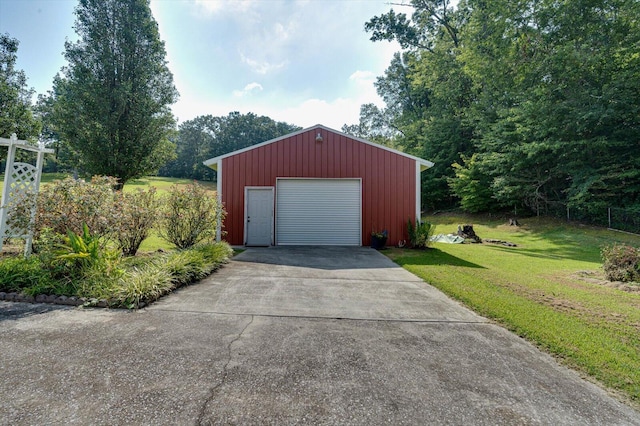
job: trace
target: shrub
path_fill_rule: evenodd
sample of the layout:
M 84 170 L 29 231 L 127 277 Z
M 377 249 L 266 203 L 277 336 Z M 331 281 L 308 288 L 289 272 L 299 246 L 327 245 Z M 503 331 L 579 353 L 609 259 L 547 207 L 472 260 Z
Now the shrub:
M 154 187 L 146 191 L 139 189 L 131 193 L 117 192 L 114 196 L 114 239 L 119 248 L 125 256 L 134 256 L 137 252 L 141 244 L 148 236 L 156 221 L 158 209 L 160 204 L 156 196 L 156 191 Z
M 601 249 L 601 254 L 603 261 L 603 269 L 608 280 L 615 281 L 632 282 L 630 281 L 640 282 L 640 250 L 631 246 L 623 244 L 615 244 L 606 246 Z
M 59 253 L 60 246 L 64 244 L 64 235 L 56 233 L 50 228 L 43 228 L 39 230 L 37 239 L 34 240 L 34 249 L 39 259 L 44 266 L 51 269 L 55 262 L 55 259 Z
M 8 257 L 0 261 L 0 290 L 6 292 L 19 292 L 34 286 L 38 286 L 44 288 L 51 288 L 55 287 L 56 283 L 47 269 L 43 268 L 38 258 L 34 257 L 26 259 L 22 257 Z M 41 293 L 48 293 L 46 290 Z
M 160 237 L 173 244 L 180 249 L 185 249 L 193 246 L 200 242 L 212 239 L 215 235 L 216 228 L 224 216 L 224 210 L 216 198 L 207 193 L 203 186 L 194 182 L 183 189 L 173 186 L 165 200 L 165 206 L 160 218 L 160 226 L 158 230 Z
M 113 189 L 117 182 L 115 178 L 100 176 L 94 176 L 90 182 L 68 178 L 56 181 L 42 188 L 39 194 L 36 219 L 36 234 L 43 228 L 48 228 L 57 234 L 66 235 L 68 230 L 78 234 L 83 232 L 83 224 L 87 224 L 93 235 L 108 237 L 114 228 L 113 205 L 114 194 Z
M 412 247 L 420 249 L 428 247 L 431 241 L 430 240 L 435 230 L 435 226 L 428 222 L 423 222 L 416 220 L 415 227 L 410 218 L 407 223 L 407 228 L 409 237 L 409 241 Z
M 22 193 L 14 194 L 6 206 L 7 210 L 7 218 L 6 222 L 7 230 L 7 235 L 21 237 L 28 235 L 30 231 L 34 228 L 35 224 L 36 203 L 37 197 L 36 193 L 32 191 L 27 191 Z

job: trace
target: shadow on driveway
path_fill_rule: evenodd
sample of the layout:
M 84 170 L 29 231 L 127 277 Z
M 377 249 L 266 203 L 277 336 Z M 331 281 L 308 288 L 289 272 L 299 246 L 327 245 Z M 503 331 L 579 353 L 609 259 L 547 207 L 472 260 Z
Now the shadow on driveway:
M 55 311 L 72 309 L 71 307 L 49 304 L 36 304 L 12 302 L 0 302 L 0 321 L 13 320 L 17 320 L 23 318 L 35 316 Z
M 377 251 L 368 247 L 318 246 L 276 246 L 267 248 L 257 247 L 252 247 L 233 258 L 234 261 L 297 267 L 327 270 L 372 269 L 397 268 L 396 264 L 386 258 L 382 259 Z

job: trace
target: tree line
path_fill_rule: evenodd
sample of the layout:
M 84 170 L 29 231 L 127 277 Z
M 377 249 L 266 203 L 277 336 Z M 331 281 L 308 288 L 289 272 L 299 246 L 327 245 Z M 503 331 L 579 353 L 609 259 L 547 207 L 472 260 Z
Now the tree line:
M 358 125 L 343 126 L 344 131 L 381 142 L 435 162 L 434 168 L 423 176 L 423 205 L 428 209 L 437 210 L 459 206 L 470 212 L 523 208 L 541 214 L 553 213 L 560 205 L 595 213 L 608 205 L 640 210 L 640 2 L 633 0 L 570 0 L 561 2 L 542 0 L 461 0 L 455 8 L 449 0 L 413 0 L 399 13 L 392 9 L 388 13 L 374 17 L 364 25 L 373 42 L 396 40 L 402 48 L 394 57 L 384 75 L 377 79 L 376 88 L 386 104 L 382 109 L 372 104 L 362 106 Z
M 302 128 L 283 122 L 277 122 L 267 116 L 259 116 L 252 113 L 242 114 L 238 112 L 232 112 L 225 116 L 216 117 L 209 115 L 200 116 L 180 124 L 176 140 L 176 157 L 160 169 L 159 174 L 163 176 L 186 178 L 200 180 L 215 180 L 215 171 L 203 165 L 203 161 L 293 132 Z

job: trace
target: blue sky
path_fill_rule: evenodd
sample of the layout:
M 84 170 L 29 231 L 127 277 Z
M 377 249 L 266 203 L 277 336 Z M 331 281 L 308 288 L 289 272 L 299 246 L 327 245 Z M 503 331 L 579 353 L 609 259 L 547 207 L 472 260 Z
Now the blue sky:
M 363 28 L 366 21 L 389 10 L 389 1 L 371 0 L 302 0 L 292 1 L 270 0 L 151 0 L 151 8 L 166 46 L 168 62 L 181 98 L 172 108 L 180 122 L 202 115 L 227 115 L 230 111 L 251 112 L 305 127 L 319 123 L 338 129 L 343 125 L 357 123 L 361 103 L 382 103 L 373 86 L 376 76 L 382 75 L 399 45 L 385 42 L 372 43 Z M 17 66 L 25 71 L 29 85 L 41 94 L 49 90 L 54 76 L 65 63 L 62 53 L 66 39 L 76 40 L 73 29 L 75 0 L 0 0 L 0 31 L 20 40 Z M 402 7 L 394 6 L 399 11 L 412 12 Z

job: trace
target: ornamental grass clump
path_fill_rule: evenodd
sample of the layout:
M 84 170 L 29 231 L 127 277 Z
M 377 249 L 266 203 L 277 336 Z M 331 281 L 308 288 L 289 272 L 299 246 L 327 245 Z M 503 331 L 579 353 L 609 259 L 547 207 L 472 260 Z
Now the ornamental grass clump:
M 172 254 L 165 259 L 163 266 L 172 277 L 173 282 L 178 286 L 185 285 L 201 279 L 209 275 L 208 263 L 202 254 L 192 249 L 184 251 L 180 251 Z
M 19 292 L 30 288 L 37 287 L 36 293 L 28 291 L 25 294 L 38 294 L 38 292 L 49 294 L 50 290 L 56 287 L 56 282 L 47 269 L 43 268 L 38 258 L 34 257 L 27 259 L 20 257 L 6 257 L 0 263 L 0 291 L 7 292 Z
M 119 306 L 131 309 L 140 307 L 141 302 L 148 303 L 155 300 L 171 291 L 175 286 L 172 281 L 172 277 L 168 270 L 154 263 L 150 263 L 142 267 L 133 269 L 124 274 L 120 279 L 110 301 L 113 306 Z
M 601 254 L 603 261 L 603 268 L 607 279 L 611 281 L 634 282 L 640 282 L 640 250 L 634 247 L 624 244 L 615 244 L 606 246 L 601 249 Z
M 212 240 L 215 236 L 217 227 L 221 222 L 224 216 L 224 211 L 216 197 L 209 194 L 202 185 L 194 182 L 185 188 L 181 188 L 177 186 L 172 186 L 164 201 L 164 208 L 160 216 L 158 233 L 160 237 L 173 244 L 179 249 L 184 249 L 192 247 L 201 242 Z
M 223 263 L 227 261 L 231 257 L 233 253 L 233 249 L 229 245 L 225 243 L 217 243 L 213 244 L 200 244 L 192 249 L 197 252 L 202 254 L 204 258 L 208 263 L 213 265 L 211 271 L 215 270 Z
M 435 226 L 428 222 L 422 222 L 416 219 L 415 226 L 410 218 L 407 222 L 407 229 L 409 237 L 409 241 L 412 247 L 416 249 L 427 249 L 431 242 L 431 238 L 433 235 L 435 230 Z

